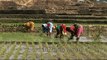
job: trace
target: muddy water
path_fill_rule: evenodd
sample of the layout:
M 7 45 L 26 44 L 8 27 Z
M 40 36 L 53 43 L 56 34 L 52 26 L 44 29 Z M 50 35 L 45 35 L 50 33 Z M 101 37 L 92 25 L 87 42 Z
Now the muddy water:
M 83 36 L 80 37 L 79 41 L 82 42 L 95 42 L 93 41 L 100 42 L 107 42 L 107 35 L 105 35 L 93 36 L 92 35 L 88 36 L 83 35 Z M 73 37 L 75 38 L 70 41 L 76 41 L 76 37 Z M 94 33 L 93 32 L 93 34 L 94 34 Z
M 101 42 L 107 42 L 107 37 L 105 36 L 100 36 L 100 38 L 96 40 L 96 39 L 90 37 L 89 39 L 89 37 L 81 36 L 82 37 L 78 40 L 81 42 L 94 42 L 94 41 L 98 42 L 96 41 Z M 76 37 L 75 39 L 72 41 L 76 41 Z
M 70 44 L 66 45 L 61 43 L 62 44 L 55 44 L 55 46 L 52 44 L 48 44 L 48 46 L 45 44 L 41 44 L 41 48 L 40 46 L 40 42 L 39 44 L 34 44 L 34 46 L 31 45 L 33 44 L 29 44 L 29 46 L 26 45 L 26 43 L 24 43 L 19 46 L 19 44 L 16 44 L 15 47 L 15 49 L 14 49 L 12 54 L 10 55 L 9 59 L 5 59 L 8 60 L 13 60 L 15 59 L 22 60 L 23 53 L 27 50 L 29 52 L 26 52 L 26 57 L 23 59 L 32 60 L 32 55 L 33 57 L 34 55 L 34 59 L 33 60 L 41 60 L 42 57 L 44 60 L 56 59 L 63 58 L 71 59 L 70 58 L 72 57 L 73 60 L 78 58 L 79 59 L 81 58 L 85 60 L 86 59 L 94 57 L 95 60 L 96 60 L 98 56 L 102 59 L 107 59 L 107 57 L 104 58 L 103 56 L 105 56 L 103 55 L 107 56 L 107 48 L 105 48 L 106 46 L 106 44 L 101 44 L 99 45 L 103 47 L 100 47 L 98 46 L 99 44 L 94 45 L 96 44 L 82 44 L 84 45 L 80 44 L 78 46 L 78 44 L 76 45 L 75 43 L 73 44 L 74 43 Z M 5 50 L 4 54 L 0 55 L 0 59 L 4 59 L 5 56 L 6 58 L 6 53 L 10 51 L 11 47 L 15 45 L 14 44 L 4 44 L 3 48 L 4 47 L 6 48 L 6 52 Z M 19 47 L 21 48 L 19 51 L 18 57 L 16 58 L 14 58 L 15 54 L 15 52 L 16 54 Z M 84 55 L 88 54 L 91 55 L 87 57 Z M 80 58 L 76 57 L 78 56 L 82 56 Z M 96 46 L 96 48 L 93 48 L 93 46 Z M 94 51 L 93 53 L 89 53 L 93 51 Z M 88 50 L 87 49 L 89 49 L 90 47 L 90 51 Z M 100 55 L 96 55 L 98 54 L 100 53 Z M 87 50 L 84 50 L 84 48 L 86 49 Z M 35 51 L 32 50 L 36 49 L 35 50 Z M 33 54 L 36 53 L 35 55 Z M 67 46 L 69 45 L 69 47 Z M 97 51 L 96 49 L 97 47 Z M 83 49 L 84 51 L 83 53 Z M 103 52 L 104 50 L 104 54 Z M 78 52 L 80 53 L 77 53 Z

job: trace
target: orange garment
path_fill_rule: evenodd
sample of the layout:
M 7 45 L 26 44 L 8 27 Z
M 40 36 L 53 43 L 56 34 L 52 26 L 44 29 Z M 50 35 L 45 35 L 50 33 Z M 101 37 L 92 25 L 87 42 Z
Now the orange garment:
M 26 23 L 23 24 L 26 26 L 32 31 L 34 31 L 34 26 L 35 28 L 34 24 L 35 26 L 34 22 L 30 21 Z

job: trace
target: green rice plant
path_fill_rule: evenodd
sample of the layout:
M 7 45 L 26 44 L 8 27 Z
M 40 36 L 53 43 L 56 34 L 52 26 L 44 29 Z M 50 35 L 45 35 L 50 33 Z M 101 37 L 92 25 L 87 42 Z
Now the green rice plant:
M 75 59 L 75 55 L 72 49 L 74 48 L 69 47 L 71 46 L 67 44 L 69 43 L 65 42 L 64 46 L 65 46 L 68 53 L 69 60 L 70 58 L 71 60 Z
M 74 43 L 70 42 L 72 43 L 64 42 L 56 42 L 58 43 L 52 42 L 52 44 L 48 44 L 46 41 L 45 45 L 43 42 L 43 45 L 40 41 L 39 44 L 36 46 L 39 46 L 41 54 L 40 52 L 40 57 L 39 54 L 37 57 L 37 54 L 37 53 L 34 42 L 30 42 L 32 43 L 31 46 L 32 46 L 33 50 L 31 51 L 34 53 L 31 53 L 31 57 L 29 57 L 33 60 L 37 59 L 36 58 L 36 56 L 38 60 L 38 56 L 39 56 L 40 59 L 44 59 L 44 60 L 46 59 L 57 59 L 55 60 L 60 59 L 69 59 L 67 60 L 71 59 L 69 60 L 80 59 L 84 59 L 82 60 L 91 59 L 107 59 L 106 57 L 107 55 L 107 44 L 95 43 L 87 43 L 89 44 L 85 43 L 77 43 L 79 44 Z M 5 48 L 5 49 L 2 47 L 0 50 L 0 54 L 1 54 L 1 51 L 2 53 L 2 55 L 0 55 L 1 58 L 3 57 L 2 56 L 4 56 L 3 58 L 5 59 L 9 59 L 13 54 L 13 50 L 14 51 L 17 44 L 16 45 L 16 41 L 15 43 L 7 43 L 6 44 L 7 45 L 4 45 L 6 43 L 2 43 L 0 44 L 4 44 L 1 46 L 4 46 Z M 26 48 L 23 54 L 21 55 L 25 56 L 21 58 L 24 59 L 24 60 L 28 58 L 26 58 L 28 53 L 27 49 L 28 50 L 30 46 L 30 45 L 27 41 L 26 44 L 25 42 Z M 19 55 L 21 48 L 22 43 L 21 41 L 18 45 L 20 46 L 16 49 L 19 49 L 15 52 L 14 56 L 14 59 L 17 59 Z M 9 52 L 6 53 L 8 54 L 4 54 L 6 51 L 7 46 L 8 48 L 8 44 L 10 45 L 9 47 L 11 47 L 9 51 Z M 48 52 L 46 53 L 46 57 L 48 58 L 45 58 L 45 54 L 44 52 L 47 52 L 42 49 L 44 49 L 44 48 L 48 49 Z M 54 57 L 53 52 L 55 53 L 55 55 Z M 52 51 L 53 48 L 55 50 L 53 51 Z M 4 51 L 4 53 L 3 52 Z
M 29 45 L 28 41 L 26 45 L 28 50 L 29 50 L 30 46 L 30 43 Z M 32 59 L 30 54 L 29 60 L 30 59 Z M 27 57 L 28 56 L 28 52 L 26 56 Z M 28 51 L 29 53 L 31 52 L 29 51 Z M 33 53 L 32 51 L 31 53 Z M 27 59 L 28 58 L 26 58 L 26 59 Z
M 32 50 L 31 54 L 29 58 L 32 60 L 33 60 L 37 57 L 35 57 L 36 52 L 35 51 L 34 44 L 33 41 L 31 45 L 33 45 L 33 52 Z M 29 50 L 30 45 L 28 42 L 27 45 L 26 45 Z
M 34 60 L 36 59 L 36 51 L 34 42 L 32 42 L 33 51 L 31 59 L 32 58 Z
M 77 51 L 81 55 L 82 59 L 85 59 L 86 57 L 89 57 L 89 55 L 87 56 L 87 53 L 85 51 L 83 51 L 83 47 L 81 47 L 81 45 L 84 45 L 80 43 L 78 43 L 77 45 L 75 45 L 75 48 L 77 48 L 79 50 Z M 85 45 L 84 47 L 86 47 Z M 85 52 L 85 53 L 84 52 Z M 86 54 L 85 53 L 86 53 Z M 84 55 L 85 54 L 85 55 Z
M 3 45 L 3 46 L 0 51 L 0 58 L 2 54 L 3 56 L 6 50 L 6 48 L 5 41 Z
M 96 59 L 96 56 L 92 56 L 93 54 L 95 52 L 91 53 L 93 52 L 88 52 L 90 51 L 92 50 L 95 51 L 96 54 L 97 52 L 97 55 L 101 58 L 99 58 L 100 60 L 103 56 L 102 57 L 103 53 L 102 50 L 99 48 L 100 46 L 100 44 L 93 44 L 89 43 L 91 44 L 85 44 L 86 43 L 82 44 L 78 47 L 83 48 L 85 48 L 81 50 L 84 51 L 80 53 L 82 53 L 86 52 L 87 52 L 88 53 L 86 54 L 86 53 L 84 54 L 87 55 L 88 57 L 88 59 Z M 87 46 L 87 45 L 91 46 L 87 48 L 88 47 Z M 85 51 L 82 50 L 86 49 L 85 50 Z M 87 51 L 87 49 L 88 49 L 88 51 Z M 98 45 L 99 45 L 99 46 L 98 46 Z
M 56 58 L 52 56 L 52 46 L 50 49 L 48 43 L 47 42 L 45 43 L 47 50 L 48 48 L 48 54 L 51 59 L 56 59 Z
M 43 49 L 42 51 L 43 47 L 41 42 L 39 42 L 39 45 L 41 53 L 40 59 L 44 59 L 43 54 Z
M 22 43 L 20 42 L 19 46 L 16 52 L 15 51 L 14 59 L 17 59 L 20 53 L 20 51 Z
M 10 57 L 13 53 L 16 46 L 16 41 L 12 46 L 9 52 L 5 55 L 4 59 L 9 59 Z
M 101 44 L 100 47 L 102 50 L 107 51 L 107 44 Z
M 22 55 L 22 59 L 27 59 L 27 55 L 29 47 L 28 46 L 28 42 L 26 42 L 26 48 Z
M 66 46 L 65 45 L 66 43 L 65 42 L 63 43 L 59 42 L 59 44 L 64 50 L 63 54 L 64 52 L 64 56 L 66 59 L 70 58 L 69 53 L 67 50 Z
M 86 44 L 86 49 L 94 58 L 95 59 L 100 59 L 101 57 L 101 55 L 97 52 L 95 51 L 95 47 L 92 48 L 92 45 L 94 44 Z M 84 45 L 85 45 L 85 44 L 84 43 Z
M 64 54 L 60 54 L 62 53 L 57 46 L 59 45 L 57 43 L 57 45 L 53 42 L 52 44 L 55 49 L 56 49 L 57 57 L 59 59 L 64 59 L 66 58 L 62 55 Z
M 103 54 L 102 59 L 105 59 L 107 55 L 107 46 L 106 48 L 107 45 L 105 44 L 95 44 L 97 45 L 93 46 L 97 48 L 95 50 L 101 54 L 102 56 Z M 99 46 L 98 47 L 98 45 L 99 45 Z
M 80 53 L 77 51 L 79 50 L 76 46 L 76 44 L 70 43 L 72 44 L 67 44 L 68 48 L 70 48 L 70 51 L 72 51 L 72 54 L 75 56 L 74 59 L 82 59 L 82 57 Z
M 2 43 L 0 44 L 0 48 L 2 48 L 4 46 L 4 43 Z M 0 49 L 0 50 L 2 50 Z
M 86 46 L 88 46 L 84 43 L 77 46 L 79 47 L 77 48 L 81 49 L 80 52 L 82 54 L 85 56 L 85 59 L 94 59 L 94 58 L 90 53 L 89 51 L 88 53 Z

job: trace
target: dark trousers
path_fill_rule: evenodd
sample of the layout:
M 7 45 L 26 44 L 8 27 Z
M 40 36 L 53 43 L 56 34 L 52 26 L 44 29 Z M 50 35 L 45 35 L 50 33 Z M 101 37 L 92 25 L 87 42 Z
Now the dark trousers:
M 61 26 L 60 29 L 56 29 L 57 32 L 55 37 L 58 38 L 58 35 L 61 39 L 63 36 L 63 28 Z
M 44 27 L 42 24 L 42 29 L 43 33 L 47 33 L 48 31 L 47 27 Z
M 75 34 L 74 32 L 70 30 L 70 27 L 66 27 L 66 29 L 69 33 L 70 31 L 70 35 L 71 34 L 69 39 L 74 39 L 72 38 L 76 35 Z
M 70 36 L 69 41 L 71 38 L 72 40 L 75 35 L 76 37 L 76 32 L 74 30 L 74 33 L 71 29 L 70 31 L 70 27 L 68 27 L 65 29 L 69 32 L 70 32 L 71 35 Z M 78 43 L 79 38 L 77 37 L 76 39 Z
M 24 28 L 25 26 L 25 31 L 28 32 L 32 31 L 31 30 L 30 31 L 31 27 L 25 25 Z

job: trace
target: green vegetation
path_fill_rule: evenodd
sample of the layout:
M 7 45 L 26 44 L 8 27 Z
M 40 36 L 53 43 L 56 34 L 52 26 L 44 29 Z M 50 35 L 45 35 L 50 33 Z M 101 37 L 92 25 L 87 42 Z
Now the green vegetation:
M 20 53 L 22 43 L 20 41 L 19 48 L 18 46 L 17 50 L 14 55 L 14 59 L 18 59 L 18 57 Z
M 28 49 L 29 49 L 28 44 L 29 43 L 24 44 L 27 46 L 24 48 L 24 52 L 22 54 L 22 59 L 27 59 Z
M 1 32 L 1 35 L 2 39 L 0 40 L 5 41 L 31 41 L 29 40 L 34 41 L 36 39 L 34 35 L 29 33 L 16 32 L 11 33 L 11 32 L 6 33 L 8 32 L 4 33 L 6 32 Z
M 14 43 L 14 44 L 10 46 L 10 48 L 11 46 L 10 51 L 7 52 L 4 58 L 5 59 L 9 59 L 10 57 L 13 53 L 16 46 L 16 43 Z
M 46 34 L 40 33 L 29 33 L 15 32 L 0 32 L 0 37 L 2 37 L 0 40 L 1 41 L 24 41 L 37 42 L 46 42 L 59 41 L 53 37 L 55 36 L 51 37 L 47 37 Z
M 40 30 L 37 32 L 30 32 L 32 33 L 24 32 L 0 32 L 0 43 L 2 40 L 2 43 L 0 45 L 1 49 L 0 50 L 0 59 L 26 59 L 30 60 L 31 59 L 35 60 L 42 59 L 46 60 L 53 59 L 73 59 L 71 60 L 78 59 L 84 59 L 82 60 L 91 59 L 107 59 L 107 48 L 107 44 L 102 43 L 102 44 L 96 42 L 98 42 L 100 38 L 99 37 L 99 32 L 104 35 L 104 33 L 106 37 L 106 29 L 104 29 L 101 28 L 103 27 L 99 27 L 101 26 L 106 27 L 107 25 L 105 24 L 99 25 L 101 24 L 83 24 L 84 26 L 88 26 L 88 28 L 84 28 L 87 29 L 89 29 L 89 27 L 88 25 L 94 25 L 98 27 L 94 29 L 96 29 L 98 30 L 90 30 L 90 32 L 85 30 L 85 37 L 90 36 L 95 40 L 95 42 L 91 42 L 87 44 L 87 43 L 83 42 L 85 43 L 76 43 L 78 44 L 71 42 L 72 41 L 74 40 L 72 40 L 69 42 L 67 41 L 69 36 L 69 35 L 64 37 L 63 39 L 58 38 L 54 38 L 55 33 L 53 33 L 51 37 L 47 37 L 46 34 L 42 33 L 42 31 L 37 28 L 42 26 L 40 25 L 43 23 L 38 23 L 36 24 L 35 25 L 37 30 Z M 23 23 L 18 24 L 20 23 L 13 23 L 19 25 Z M 2 24 L 5 25 L 13 25 L 11 24 Z M 67 26 L 69 26 L 71 25 L 67 23 Z M 99 29 L 103 29 L 101 30 L 101 32 Z M 6 42 L 11 42 L 9 43 Z M 43 43 L 40 42 L 45 42 Z M 10 49 L 9 51 L 7 50 Z M 56 23 L 55 24 L 56 26 Z M 48 43 L 49 42 L 51 43 Z M 15 48 L 16 47 L 18 48 Z
M 1 46 L 0 53 L 0 57 L 3 53 L 4 55 L 4 53 L 6 50 L 6 48 L 4 44 L 2 44 Z
M 35 24 L 36 28 L 34 28 L 38 31 L 36 32 L 30 32 L 32 33 L 24 32 L 8 32 L 10 31 L 4 32 L 0 32 L 0 41 L 23 41 L 38 42 L 52 42 L 65 41 L 65 43 L 68 39 L 69 35 L 68 35 L 61 40 L 58 38 L 53 38 L 55 37 L 55 33 L 53 33 L 51 37 L 47 37 L 46 34 L 42 33 L 41 24 Z M 95 40 L 96 40 L 96 42 L 99 40 L 101 35 L 107 36 L 105 35 L 107 35 L 105 31 L 106 31 L 106 29 L 107 25 L 101 24 L 103 25 L 95 24 L 91 24 L 91 28 L 88 23 L 87 25 L 83 24 L 84 26 L 84 32 L 83 36 L 87 38 L 90 37 Z M 67 24 L 67 26 L 70 26 L 70 24 Z M 7 23 L 6 25 L 8 25 Z M 101 29 L 103 30 L 100 30 Z

